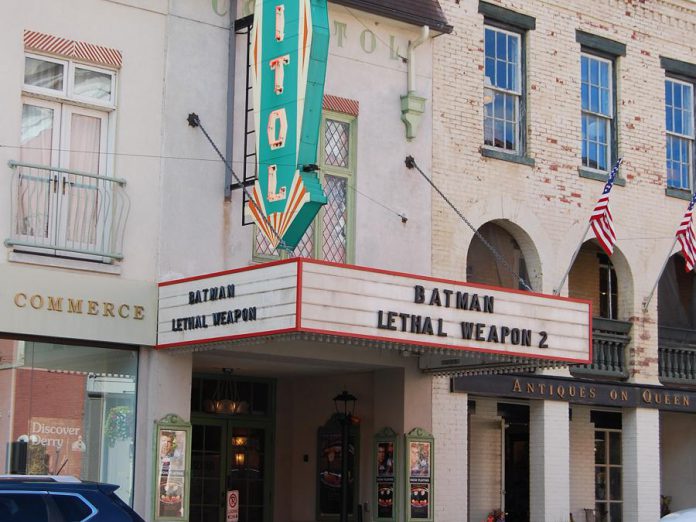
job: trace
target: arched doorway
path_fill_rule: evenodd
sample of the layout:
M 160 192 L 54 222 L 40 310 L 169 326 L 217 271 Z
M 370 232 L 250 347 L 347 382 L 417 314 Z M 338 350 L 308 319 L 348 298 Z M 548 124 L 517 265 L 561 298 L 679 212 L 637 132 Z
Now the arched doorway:
M 468 250 L 466 273 L 467 281 L 506 288 L 521 289 L 526 290 L 526 286 L 538 290 L 541 286 L 541 273 L 539 256 L 530 238 L 521 228 L 506 220 L 496 220 L 484 224 L 478 229 L 478 233 L 473 237 Z M 479 236 L 479 234 L 497 251 L 500 256 L 496 256 Z M 506 262 L 509 268 L 505 266 Z

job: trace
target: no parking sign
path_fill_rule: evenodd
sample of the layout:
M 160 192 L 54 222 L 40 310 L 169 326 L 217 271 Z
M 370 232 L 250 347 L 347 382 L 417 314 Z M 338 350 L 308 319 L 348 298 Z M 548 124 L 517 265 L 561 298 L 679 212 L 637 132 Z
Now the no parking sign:
M 239 518 L 239 490 L 232 490 L 227 492 L 227 511 L 226 522 L 238 522 Z

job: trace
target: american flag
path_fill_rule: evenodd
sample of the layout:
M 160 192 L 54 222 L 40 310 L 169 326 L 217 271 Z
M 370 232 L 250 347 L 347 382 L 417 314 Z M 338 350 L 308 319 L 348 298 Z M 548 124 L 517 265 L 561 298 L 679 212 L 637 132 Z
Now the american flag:
M 695 193 L 691 200 L 686 212 L 683 217 L 680 225 L 676 233 L 676 236 L 681 246 L 682 253 L 685 259 L 686 271 L 689 272 L 693 269 L 696 262 L 696 242 L 692 226 L 692 218 L 693 208 L 696 202 L 696 195 Z
M 609 207 L 609 195 L 613 185 L 623 158 L 619 158 L 610 173 L 602 194 L 594 208 L 589 222 L 600 245 L 607 255 L 611 256 L 616 242 L 616 237 L 613 223 L 613 219 Z

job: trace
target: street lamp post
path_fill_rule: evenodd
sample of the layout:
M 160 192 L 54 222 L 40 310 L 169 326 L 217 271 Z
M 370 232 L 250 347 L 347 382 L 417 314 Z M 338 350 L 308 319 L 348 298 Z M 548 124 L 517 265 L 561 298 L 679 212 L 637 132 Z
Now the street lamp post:
M 339 415 L 341 427 L 341 476 L 340 489 L 341 493 L 340 516 L 340 522 L 347 522 L 348 518 L 348 496 L 349 491 L 348 472 L 349 468 L 348 461 L 350 428 L 357 398 L 345 390 L 333 399 L 337 414 Z

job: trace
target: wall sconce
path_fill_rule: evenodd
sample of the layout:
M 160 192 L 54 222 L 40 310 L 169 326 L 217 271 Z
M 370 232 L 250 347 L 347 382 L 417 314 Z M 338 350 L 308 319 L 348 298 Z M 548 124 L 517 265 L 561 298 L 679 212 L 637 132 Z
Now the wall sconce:
M 233 437 L 232 441 L 232 445 L 235 446 L 246 446 L 247 442 L 247 437 L 241 436 L 236 436 L 238 437 Z
M 236 452 L 234 456 L 234 460 L 236 467 L 244 467 L 245 463 L 245 454 L 242 452 Z

